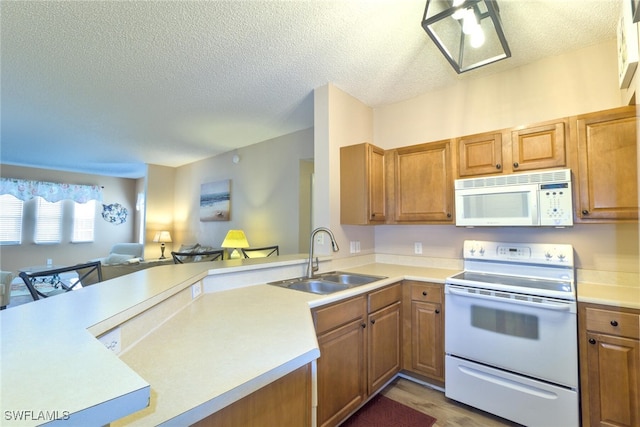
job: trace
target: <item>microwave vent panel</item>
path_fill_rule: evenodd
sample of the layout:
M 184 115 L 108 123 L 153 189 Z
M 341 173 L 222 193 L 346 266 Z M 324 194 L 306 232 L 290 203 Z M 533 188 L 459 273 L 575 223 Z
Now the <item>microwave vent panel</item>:
M 514 174 L 504 176 L 461 179 L 455 181 L 455 189 L 485 188 L 516 185 L 554 183 L 571 181 L 571 169 L 562 169 L 542 172 Z

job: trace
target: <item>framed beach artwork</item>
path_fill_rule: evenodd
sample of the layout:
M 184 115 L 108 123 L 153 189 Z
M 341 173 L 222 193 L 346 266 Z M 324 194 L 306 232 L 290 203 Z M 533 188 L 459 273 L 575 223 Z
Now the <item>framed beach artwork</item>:
M 200 207 L 200 221 L 230 221 L 230 180 L 226 180 L 216 182 L 201 184 Z

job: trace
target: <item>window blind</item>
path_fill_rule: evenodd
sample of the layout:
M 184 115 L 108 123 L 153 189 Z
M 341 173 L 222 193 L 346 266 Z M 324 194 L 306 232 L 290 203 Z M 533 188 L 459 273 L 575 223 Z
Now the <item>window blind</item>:
M 62 202 L 48 202 L 39 196 L 37 199 L 36 212 L 36 223 L 34 240 L 36 244 L 61 243 L 62 214 Z
M 76 243 L 85 242 L 90 242 L 94 241 L 95 217 L 95 200 L 91 200 L 85 203 L 74 203 L 73 233 L 72 238 L 72 242 Z
M 24 202 L 11 195 L 6 194 L 0 196 L 0 244 L 21 244 L 22 236 L 22 222 L 23 206 Z

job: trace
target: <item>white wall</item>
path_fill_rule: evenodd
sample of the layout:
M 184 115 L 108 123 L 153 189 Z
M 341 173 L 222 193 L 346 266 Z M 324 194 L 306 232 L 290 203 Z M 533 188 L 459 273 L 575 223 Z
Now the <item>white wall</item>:
M 244 230 L 250 245 L 255 247 L 275 244 L 279 245 L 281 254 L 299 253 L 299 238 L 300 160 L 313 159 L 313 129 L 306 129 L 177 168 L 175 175 L 175 192 L 173 218 L 174 241 L 173 246 L 176 250 L 183 244 L 198 243 L 219 248 L 229 228 Z M 218 221 L 200 222 L 199 217 L 199 206 L 200 186 L 205 183 L 231 179 L 231 221 Z M 238 164 L 233 163 L 232 158 L 236 153 L 240 159 Z

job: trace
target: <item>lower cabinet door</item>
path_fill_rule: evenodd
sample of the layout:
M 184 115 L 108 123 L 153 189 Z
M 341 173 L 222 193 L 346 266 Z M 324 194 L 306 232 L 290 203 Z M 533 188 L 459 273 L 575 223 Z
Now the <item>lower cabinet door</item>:
M 321 355 L 317 362 L 318 382 L 318 407 L 317 411 L 318 427 L 335 426 L 366 399 L 367 391 L 365 364 L 365 332 L 366 324 L 364 318 L 360 318 L 318 336 L 318 341 Z
M 370 314 L 368 318 L 368 344 L 369 348 L 368 357 L 368 393 L 372 394 L 380 388 L 396 374 L 400 370 L 401 360 L 401 350 L 400 329 L 401 319 L 400 302 L 396 302 L 390 306 Z
M 412 363 L 411 370 L 416 372 L 438 380 L 444 380 L 444 371 L 443 367 L 444 363 L 443 334 L 443 320 L 441 312 L 441 305 L 437 304 L 417 301 L 412 301 L 411 306 L 412 320 L 411 324 L 412 346 Z
M 602 334 L 588 333 L 587 357 L 589 381 L 589 402 L 582 402 L 589 405 L 589 426 L 611 426 L 628 427 L 640 425 L 640 340 L 630 339 Z

